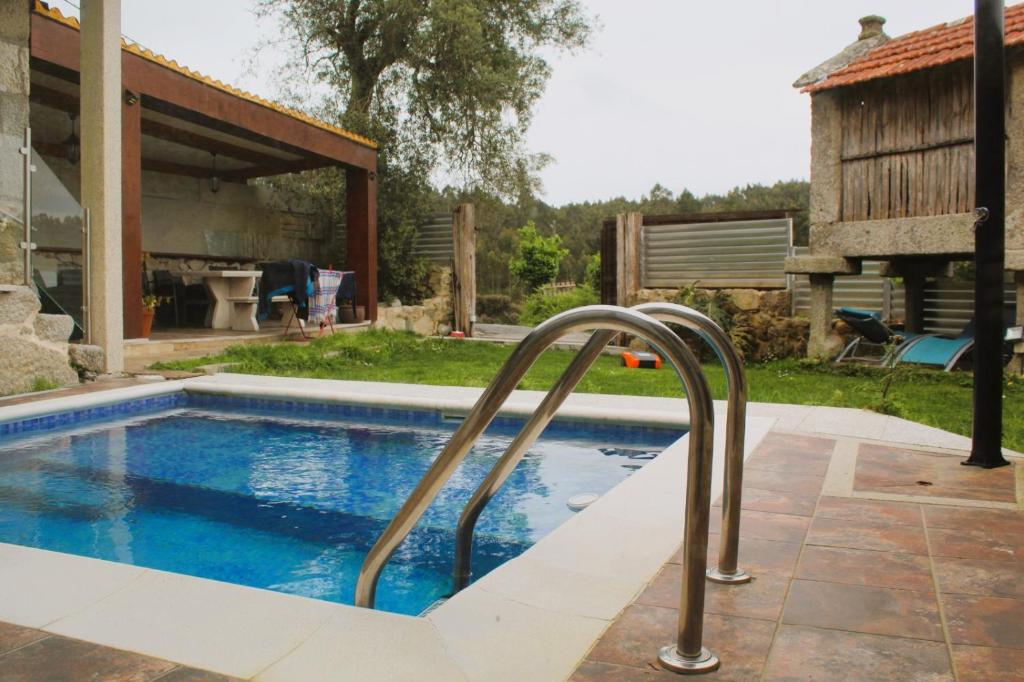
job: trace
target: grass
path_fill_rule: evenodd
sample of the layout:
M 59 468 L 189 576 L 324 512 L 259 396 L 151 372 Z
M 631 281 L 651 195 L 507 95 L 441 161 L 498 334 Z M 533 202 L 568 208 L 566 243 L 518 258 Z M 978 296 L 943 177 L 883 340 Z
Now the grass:
M 206 363 L 239 362 L 231 371 L 249 374 L 483 387 L 490 381 L 512 350 L 510 346 L 419 337 L 412 334 L 381 331 L 354 334 L 339 334 L 305 344 L 285 343 L 269 345 L 255 344 L 235 346 L 218 355 L 158 364 L 159 369 L 191 369 Z M 971 425 L 971 374 L 902 368 L 894 374 L 887 395 L 882 394 L 888 372 L 877 368 L 855 365 L 834 366 L 795 360 L 783 360 L 747 366 L 750 401 L 833 406 L 872 409 L 969 436 Z M 602 356 L 581 382 L 576 392 L 675 397 L 681 396 L 681 384 L 673 371 L 630 370 L 620 366 L 618 358 Z M 1007 376 L 1004 387 L 1004 445 L 1018 451 L 1024 450 L 1024 392 L 1018 379 Z M 547 390 L 572 358 L 573 352 L 552 350 L 541 357 L 518 386 L 524 389 Z M 721 367 L 715 363 L 704 365 L 715 399 L 725 398 L 726 384 Z

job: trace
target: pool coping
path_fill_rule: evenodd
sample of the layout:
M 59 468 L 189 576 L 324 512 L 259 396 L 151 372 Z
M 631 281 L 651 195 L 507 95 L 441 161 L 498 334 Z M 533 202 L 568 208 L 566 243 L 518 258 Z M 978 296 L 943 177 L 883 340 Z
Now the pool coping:
M 438 680 L 565 679 L 622 609 L 627 606 L 677 548 L 682 536 L 682 506 L 687 436 L 525 552 L 422 618 L 402 616 L 101 560 L 0 543 L 0 620 L 240 677 L 264 680 L 329 679 L 341 671 L 354 678 L 391 679 L 406 675 Z M 216 375 L 0 408 L 0 421 L 184 391 L 356 403 L 465 413 L 482 389 L 227 375 Z M 881 440 L 905 420 L 840 408 L 750 405 L 745 454 L 749 454 L 771 428 L 820 433 L 834 431 Z M 573 395 L 561 413 L 577 419 L 685 426 L 684 399 Z M 915 428 L 908 437 L 939 447 L 958 447 L 961 437 L 907 422 Z M 517 390 L 502 413 L 525 415 L 543 394 Z M 716 432 L 713 496 L 721 494 L 724 429 Z M 716 404 L 719 425 L 725 405 Z

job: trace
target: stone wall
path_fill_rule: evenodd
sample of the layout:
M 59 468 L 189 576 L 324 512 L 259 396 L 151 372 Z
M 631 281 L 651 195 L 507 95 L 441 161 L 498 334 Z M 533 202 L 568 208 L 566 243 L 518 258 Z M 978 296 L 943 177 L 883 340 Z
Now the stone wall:
M 37 382 L 44 382 L 48 387 L 78 384 L 78 373 L 69 365 L 68 340 L 72 331 L 72 320 L 69 316 L 41 314 L 38 298 L 29 287 L 4 285 L 0 287 L 0 395 L 24 392 L 37 388 Z
M 450 332 L 453 312 L 451 288 L 451 268 L 445 267 L 437 270 L 432 277 L 431 286 L 434 296 L 417 305 L 402 305 L 400 301 L 380 302 L 378 306 L 378 318 L 373 327 L 401 331 L 410 331 L 424 336 L 445 335 Z
M 727 289 L 723 290 L 696 290 L 698 295 L 711 297 L 717 294 L 724 301 L 723 308 L 729 319 L 727 331 L 734 344 L 748 362 L 761 362 L 780 358 L 801 356 L 805 354 L 808 340 L 809 325 L 807 320 L 790 316 L 790 291 L 781 290 Z M 630 305 L 655 301 L 678 302 L 680 289 L 641 289 L 632 295 Z M 711 359 L 712 355 L 703 341 L 690 344 L 704 359 Z
M 22 253 L 18 245 L 22 238 L 20 219 L 22 213 L 23 181 L 23 158 L 18 151 L 22 144 L 24 131 L 29 124 L 29 41 L 30 23 L 29 4 L 24 0 L 0 0 L 0 284 L 19 284 L 23 279 Z

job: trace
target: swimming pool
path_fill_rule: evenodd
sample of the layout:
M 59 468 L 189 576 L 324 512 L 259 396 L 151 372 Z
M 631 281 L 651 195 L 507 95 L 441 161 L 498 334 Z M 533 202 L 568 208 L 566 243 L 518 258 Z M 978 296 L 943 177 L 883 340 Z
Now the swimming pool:
M 0 431 L 0 541 L 111 560 L 343 603 L 351 603 L 356 576 L 365 553 L 450 436 L 458 422 L 435 411 L 230 397 L 178 392 L 150 400 L 104 406 L 81 417 L 50 416 Z M 577 492 L 604 493 L 683 434 L 674 429 L 555 422 L 550 426 L 482 516 L 476 534 L 474 565 L 478 576 L 515 557 L 572 515 L 565 502 Z M 414 615 L 449 590 L 454 525 L 463 504 L 522 422 L 499 416 L 386 568 L 378 592 L 378 608 Z

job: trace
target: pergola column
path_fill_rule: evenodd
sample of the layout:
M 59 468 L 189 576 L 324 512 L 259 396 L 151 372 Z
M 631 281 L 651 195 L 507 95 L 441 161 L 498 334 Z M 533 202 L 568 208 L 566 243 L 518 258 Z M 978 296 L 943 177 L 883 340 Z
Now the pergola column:
M 122 100 L 122 261 L 124 338 L 142 338 L 142 240 L 141 217 L 141 107 L 136 94 L 130 97 L 126 91 Z
M 376 172 L 363 169 L 348 168 L 346 172 L 347 210 L 346 226 L 348 267 L 356 272 L 357 294 L 357 304 L 365 306 L 367 320 L 373 321 L 377 320 L 377 235 Z
M 81 7 L 81 128 L 82 132 L 81 193 L 83 207 L 91 212 L 91 231 L 90 248 L 92 268 L 88 278 L 91 292 L 90 328 L 92 341 L 104 350 L 106 371 L 114 373 L 123 371 L 122 220 L 121 186 L 122 178 L 121 81 L 120 0 L 83 0 Z

